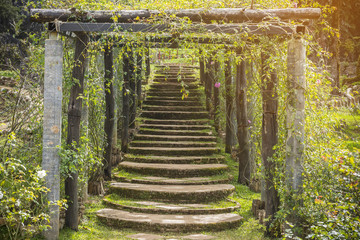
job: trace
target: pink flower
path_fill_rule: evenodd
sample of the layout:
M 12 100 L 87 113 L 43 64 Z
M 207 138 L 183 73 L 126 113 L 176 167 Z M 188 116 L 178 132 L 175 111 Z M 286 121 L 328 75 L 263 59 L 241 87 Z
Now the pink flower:
M 294 8 L 297 8 L 297 3 L 294 3 Z
M 251 122 L 252 121 L 248 120 L 248 123 L 251 124 Z
M 320 85 L 321 83 L 320 79 L 317 79 L 316 82 L 317 85 Z
M 221 84 L 219 83 L 221 82 L 216 82 L 214 86 L 217 88 L 219 88 Z

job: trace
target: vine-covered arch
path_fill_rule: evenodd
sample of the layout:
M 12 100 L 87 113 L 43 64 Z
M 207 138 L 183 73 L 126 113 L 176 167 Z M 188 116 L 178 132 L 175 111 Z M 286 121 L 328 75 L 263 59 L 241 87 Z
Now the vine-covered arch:
M 141 92 L 135 93 L 135 89 L 141 89 L 141 79 L 135 80 L 135 67 L 142 59 L 140 55 L 134 60 L 132 48 L 142 45 L 151 47 L 153 43 L 161 43 L 168 47 L 180 47 L 185 44 L 200 49 L 199 44 L 216 44 L 219 48 L 228 50 L 231 54 L 241 55 L 246 43 L 256 44 L 258 36 L 281 36 L 288 41 L 288 76 L 287 80 L 289 99 L 287 106 L 287 176 L 289 187 L 295 195 L 301 190 L 301 169 L 303 137 L 305 73 L 305 45 L 302 35 L 306 30 L 306 20 L 320 18 L 320 8 L 257 10 L 249 9 L 213 9 L 209 10 L 199 9 L 169 10 L 164 12 L 148 10 L 106 11 L 84 11 L 53 9 L 33 9 L 30 16 L 34 22 L 49 22 L 49 38 L 45 44 L 44 126 L 43 145 L 43 169 L 48 172 L 46 183 L 50 191 L 48 197 L 49 201 L 56 203 L 59 199 L 60 184 L 59 173 L 59 157 L 57 153 L 61 142 L 62 62 L 63 49 L 58 34 L 76 34 L 75 57 L 76 61 L 71 76 L 80 82 L 71 88 L 68 118 L 69 118 L 67 145 L 77 144 L 80 136 L 81 100 L 84 79 L 86 51 L 87 43 L 99 33 L 111 35 L 106 45 L 104 55 L 105 73 L 104 78 L 106 109 L 105 130 L 107 137 L 107 147 L 104 154 L 105 177 L 111 180 L 111 167 L 110 160 L 114 127 L 114 101 L 112 81 L 113 75 L 113 46 L 123 46 L 124 83 L 123 88 L 123 113 L 122 150 L 126 153 L 129 136 L 129 129 L 134 121 L 136 110 L 136 102 L 141 102 Z M 271 216 L 278 208 L 277 194 L 272 182 L 272 173 L 268 170 L 273 167 L 271 162 L 267 160 L 274 152 L 273 148 L 277 140 L 276 132 L 277 128 L 276 112 L 277 104 L 275 97 L 276 73 L 269 71 L 266 62 L 269 57 L 264 54 L 262 59 L 264 64 L 262 77 L 264 83 L 263 92 L 263 157 L 266 179 L 265 190 L 267 215 Z M 248 131 L 248 119 L 246 109 L 246 85 L 245 62 L 240 59 L 237 63 L 236 87 L 237 117 L 237 131 L 241 153 L 239 181 L 246 184 L 250 179 Z M 200 78 L 204 85 L 207 102 L 207 110 L 213 113 L 216 126 L 217 122 L 216 108 L 219 92 L 213 87 L 210 56 L 203 54 L 200 60 Z M 77 230 L 77 175 L 75 171 L 66 181 L 66 187 L 70 202 L 66 218 L 67 225 Z M 52 239 L 58 235 L 59 210 L 55 203 L 52 208 L 51 229 L 46 232 L 47 239 Z M 231 147 L 231 119 L 227 116 L 226 148 Z M 227 62 L 225 73 L 226 92 L 230 92 L 231 71 Z M 142 38 L 133 40 L 130 36 L 139 33 L 144 34 Z M 149 58 L 146 53 L 145 60 L 149 76 Z M 215 103 L 211 104 L 211 95 L 214 95 Z M 225 100 L 231 102 L 231 94 Z M 226 114 L 230 116 L 231 106 Z M 290 21 L 297 20 L 297 25 Z

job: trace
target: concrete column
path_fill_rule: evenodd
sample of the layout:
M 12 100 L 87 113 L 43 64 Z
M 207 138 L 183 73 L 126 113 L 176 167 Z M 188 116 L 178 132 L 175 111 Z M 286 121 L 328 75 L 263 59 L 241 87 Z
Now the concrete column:
M 301 192 L 302 188 L 303 159 L 304 139 L 305 105 L 305 95 L 304 95 L 306 83 L 305 73 L 306 55 L 306 50 L 304 40 L 300 39 L 292 39 L 288 45 L 288 57 L 287 62 L 288 69 L 287 90 L 288 94 L 286 110 L 287 142 L 286 140 L 286 174 L 288 187 L 291 193 L 297 194 Z
M 46 187 L 50 189 L 48 196 L 48 200 L 50 203 L 50 223 L 51 229 L 45 231 L 44 235 L 46 239 L 58 239 L 59 235 L 59 207 L 56 202 L 60 199 L 60 173 L 59 169 L 60 163 L 60 157 L 58 153 L 61 143 L 61 124 L 62 102 L 62 76 L 63 54 L 63 48 L 61 40 L 58 40 L 58 33 L 50 33 L 49 39 L 45 41 L 45 65 L 44 88 L 44 106 L 43 129 L 43 153 L 42 168 L 47 172 L 46 179 Z

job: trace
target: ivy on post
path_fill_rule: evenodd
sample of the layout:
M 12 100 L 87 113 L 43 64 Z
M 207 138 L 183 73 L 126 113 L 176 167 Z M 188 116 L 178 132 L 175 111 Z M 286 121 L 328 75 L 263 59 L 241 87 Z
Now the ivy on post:
M 287 85 L 286 118 L 287 135 L 286 146 L 286 173 L 288 196 L 289 202 L 287 202 L 288 208 L 292 210 L 292 215 L 288 218 L 291 223 L 296 224 L 299 220 L 297 216 L 298 206 L 301 205 L 302 183 L 303 179 L 302 175 L 303 171 L 304 134 L 305 112 L 305 95 L 304 95 L 306 83 L 305 73 L 306 55 L 306 50 L 304 40 L 300 38 L 294 38 L 288 42 L 288 50 L 287 65 L 288 73 L 286 87 Z
M 106 136 L 106 143 L 103 162 L 104 166 L 104 180 L 111 180 L 112 160 L 111 162 L 112 154 L 113 142 L 115 119 L 115 100 L 113 84 L 113 45 L 105 45 L 104 60 L 105 75 L 104 78 L 105 100 L 105 115 L 104 128 Z
M 145 64 L 146 68 L 145 75 L 145 80 L 147 84 L 150 76 L 151 69 L 150 62 L 150 47 L 148 42 L 145 47 L 145 51 L 144 55 L 145 59 Z
M 232 61 L 228 60 L 225 63 L 225 85 L 226 93 L 225 97 L 226 105 L 226 125 L 225 148 L 225 152 L 227 153 L 231 153 L 233 144 L 234 144 L 234 130 L 232 125 L 233 107 L 233 93 L 232 89 L 231 70 L 231 62 Z
M 137 102 L 136 106 L 140 108 L 141 108 L 142 102 L 142 79 L 143 81 L 142 72 L 142 55 L 140 51 L 140 50 L 136 52 L 136 88 Z
M 129 67 L 128 71 L 129 75 L 130 98 L 129 105 L 130 103 L 130 108 L 129 112 L 130 112 L 129 124 L 129 128 L 134 129 L 135 129 L 135 125 L 136 109 L 137 108 L 136 103 L 136 98 L 137 100 L 136 93 L 136 72 L 135 68 L 136 62 L 134 53 L 133 48 L 135 46 L 129 46 L 130 50 L 126 53 L 128 53 L 129 61 Z
M 200 76 L 200 80 L 201 84 L 204 84 L 205 80 L 204 77 L 205 79 L 205 75 L 204 70 L 205 72 L 204 58 L 202 54 L 203 51 L 200 48 L 199 50 L 199 60 Z
M 84 86 L 85 62 L 87 51 L 87 45 L 90 37 L 85 33 L 78 31 L 75 45 L 74 64 L 72 72 L 72 79 L 74 83 L 70 91 L 70 97 L 68 107 L 68 127 L 67 146 L 76 151 L 75 147 L 79 144 L 80 136 L 80 127 L 82 107 L 82 98 Z M 65 180 L 65 194 L 68 198 L 68 207 L 66 211 L 65 222 L 66 226 L 74 230 L 78 230 L 78 174 L 75 169 Z
M 208 112 L 212 112 L 212 106 L 211 102 L 212 96 L 212 88 L 211 69 L 211 65 L 212 59 L 210 58 L 206 59 L 205 60 L 205 68 L 206 66 L 204 73 L 204 82 L 206 101 L 206 109 Z
M 249 122 L 247 111 L 247 90 L 246 67 L 246 63 L 244 59 L 236 63 L 236 97 L 235 95 L 236 103 L 237 132 L 237 136 L 239 147 L 238 157 L 239 165 L 239 173 L 238 182 L 242 184 L 248 185 L 250 182 L 250 173 L 251 169 L 250 156 L 249 130 Z M 238 48 L 237 52 L 238 56 L 241 56 L 242 50 Z
M 127 153 L 128 149 L 129 135 L 129 131 L 130 109 L 130 79 L 132 74 L 130 65 L 132 50 L 125 45 L 124 47 L 125 49 L 123 56 L 123 84 L 122 91 L 123 107 L 122 114 L 123 120 L 122 129 L 121 144 L 121 148 L 122 152 Z
M 274 147 L 278 141 L 278 124 L 277 120 L 278 102 L 278 97 L 276 88 L 278 79 L 275 69 L 270 68 L 270 56 L 268 52 L 262 52 L 261 57 L 262 66 L 261 73 L 263 106 L 262 129 L 262 161 L 264 168 L 264 175 L 265 191 L 264 189 L 265 197 L 265 205 L 266 217 L 270 217 L 270 220 L 267 225 L 269 226 L 278 210 L 280 204 L 280 200 L 274 182 L 274 177 L 276 165 L 272 158 L 275 152 Z M 270 51 L 266 47 L 265 51 Z
M 220 92 L 220 85 L 219 80 L 220 76 L 219 75 L 220 69 L 220 65 L 219 61 L 215 61 L 215 65 L 213 69 L 214 70 L 212 76 L 214 77 L 214 81 L 212 81 L 214 84 L 214 90 L 213 92 L 214 96 L 213 100 L 214 110 L 214 126 L 217 133 L 219 131 L 220 119 L 220 100 L 219 96 Z
M 42 167 L 46 172 L 46 187 L 50 190 L 47 195 L 47 198 L 50 203 L 50 228 L 44 232 L 44 237 L 47 239 L 58 239 L 59 235 L 59 207 L 57 202 L 60 200 L 60 157 L 58 153 L 61 143 L 61 137 L 62 97 L 63 48 L 61 40 L 58 39 L 58 34 L 55 32 L 50 32 L 49 37 L 45 42 L 45 63 L 44 86 L 44 105 L 43 128 L 43 138 Z

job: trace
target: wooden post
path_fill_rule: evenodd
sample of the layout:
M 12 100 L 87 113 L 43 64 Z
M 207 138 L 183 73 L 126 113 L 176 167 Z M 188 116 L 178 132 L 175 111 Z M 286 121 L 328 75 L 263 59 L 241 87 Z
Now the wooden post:
M 292 39 L 288 44 L 288 55 L 287 64 L 288 68 L 287 89 L 288 95 L 286 103 L 286 122 L 287 130 L 286 153 L 286 177 L 290 200 L 294 205 L 289 206 L 292 210 L 296 202 L 302 199 L 298 199 L 302 191 L 302 186 L 303 176 L 302 178 L 303 168 L 304 132 L 305 112 L 305 98 L 304 94 L 306 82 L 305 74 L 306 54 L 306 50 L 304 40 L 300 39 Z M 295 210 L 291 220 L 296 222 L 296 210 Z
M 233 101 L 234 103 L 233 96 L 232 88 L 231 73 L 231 62 L 232 61 L 228 60 L 225 63 L 225 85 L 226 93 L 225 97 L 226 105 L 226 126 L 225 147 L 225 152 L 227 153 L 231 153 L 233 144 L 234 136 L 234 129 L 232 125 L 233 107 Z
M 206 101 L 206 110 L 211 113 L 212 111 L 212 100 L 211 102 L 212 96 L 212 86 L 211 69 L 212 69 L 211 64 L 212 60 L 213 59 L 209 58 L 205 60 L 205 65 L 206 67 L 204 77 L 205 84 L 204 82 L 205 89 Z
M 89 39 L 88 35 L 84 33 L 80 32 L 77 35 L 75 46 L 74 65 L 72 73 L 72 77 L 74 84 L 71 89 L 69 102 L 68 109 L 68 129 L 67 144 L 71 149 L 75 145 L 79 144 L 80 134 L 80 127 L 82 107 L 82 99 L 84 83 L 85 63 L 87 52 L 87 46 Z M 65 225 L 70 228 L 77 231 L 78 229 L 78 174 L 76 171 L 69 174 L 71 175 L 65 179 L 65 194 L 68 199 L 68 207 L 66 211 Z
M 205 68 L 204 63 L 204 57 L 202 55 L 202 51 L 203 50 L 199 49 L 199 56 L 200 54 L 199 59 L 200 75 L 200 83 L 203 84 L 204 84 L 205 80 L 204 77 L 205 79 L 205 72 L 204 74 L 205 69 L 203 68 Z
M 110 45 L 105 45 L 104 60 L 105 75 L 104 78 L 105 100 L 105 107 L 106 109 L 105 114 L 104 129 L 106 136 L 106 143 L 103 162 L 104 166 L 104 180 L 111 180 L 112 160 L 111 162 L 112 155 L 113 141 L 115 118 L 115 100 L 113 84 L 113 47 Z
M 47 174 L 45 178 L 46 183 L 46 187 L 50 190 L 47 195 L 47 199 L 50 204 L 50 221 L 48 224 L 52 227 L 44 232 L 44 237 L 47 239 L 59 239 L 59 207 L 57 203 L 60 199 L 60 156 L 57 154 L 61 145 L 62 93 L 62 82 L 63 48 L 61 40 L 58 39 L 58 33 L 50 33 L 49 38 L 45 42 L 45 63 L 44 86 L 44 105 L 43 128 L 42 170 L 45 170 Z
M 249 132 L 249 120 L 247 112 L 247 96 L 246 63 L 243 58 L 236 66 L 237 73 L 236 76 L 236 106 L 237 128 L 237 137 L 239 145 L 239 152 L 238 156 L 239 166 L 239 173 L 238 182 L 242 184 L 248 185 L 250 182 L 251 172 L 250 153 Z
M 137 51 L 136 64 L 136 87 L 137 103 L 137 107 L 141 108 L 142 102 L 142 79 L 143 81 L 142 72 L 142 55 L 140 51 Z
M 150 62 L 150 48 L 148 43 L 145 48 L 145 66 L 146 64 L 145 79 L 145 80 L 147 84 L 150 76 L 151 71 Z
M 278 124 L 277 120 L 278 98 L 276 90 L 277 80 L 277 76 L 275 70 L 270 68 L 268 62 L 270 57 L 266 54 L 262 54 L 261 59 L 262 57 L 262 86 L 263 108 L 262 137 L 262 159 L 264 168 L 265 186 L 265 203 L 266 217 L 274 217 L 274 215 L 277 211 L 279 206 L 279 200 L 278 193 L 274 185 L 274 171 L 276 166 L 274 161 L 271 159 L 275 152 L 273 148 L 277 144 L 278 138 Z
M 122 90 L 123 107 L 122 114 L 123 120 L 122 129 L 121 146 L 122 152 L 126 153 L 128 151 L 129 131 L 130 106 L 130 87 L 131 69 L 130 64 L 132 51 L 125 51 L 123 55 L 123 80 L 124 78 Z M 127 49 L 126 45 L 124 49 Z
M 218 85 L 216 85 L 216 82 L 219 82 L 220 76 L 219 71 L 220 73 L 220 65 L 219 61 L 215 61 L 215 65 L 213 69 L 214 70 L 212 75 L 214 78 L 214 80 L 212 82 L 214 86 L 214 93 L 213 91 L 214 97 L 213 101 L 214 117 L 214 125 L 216 132 L 219 132 L 220 118 L 220 97 L 219 99 L 220 90 Z
M 128 73 L 130 74 L 129 76 L 130 96 L 130 102 L 129 100 L 130 108 L 130 113 L 129 124 L 129 128 L 134 129 L 135 129 L 136 106 L 136 98 L 137 100 L 136 93 L 136 86 L 135 65 L 136 65 L 134 53 L 132 48 L 128 53 L 129 57 L 129 69 Z

